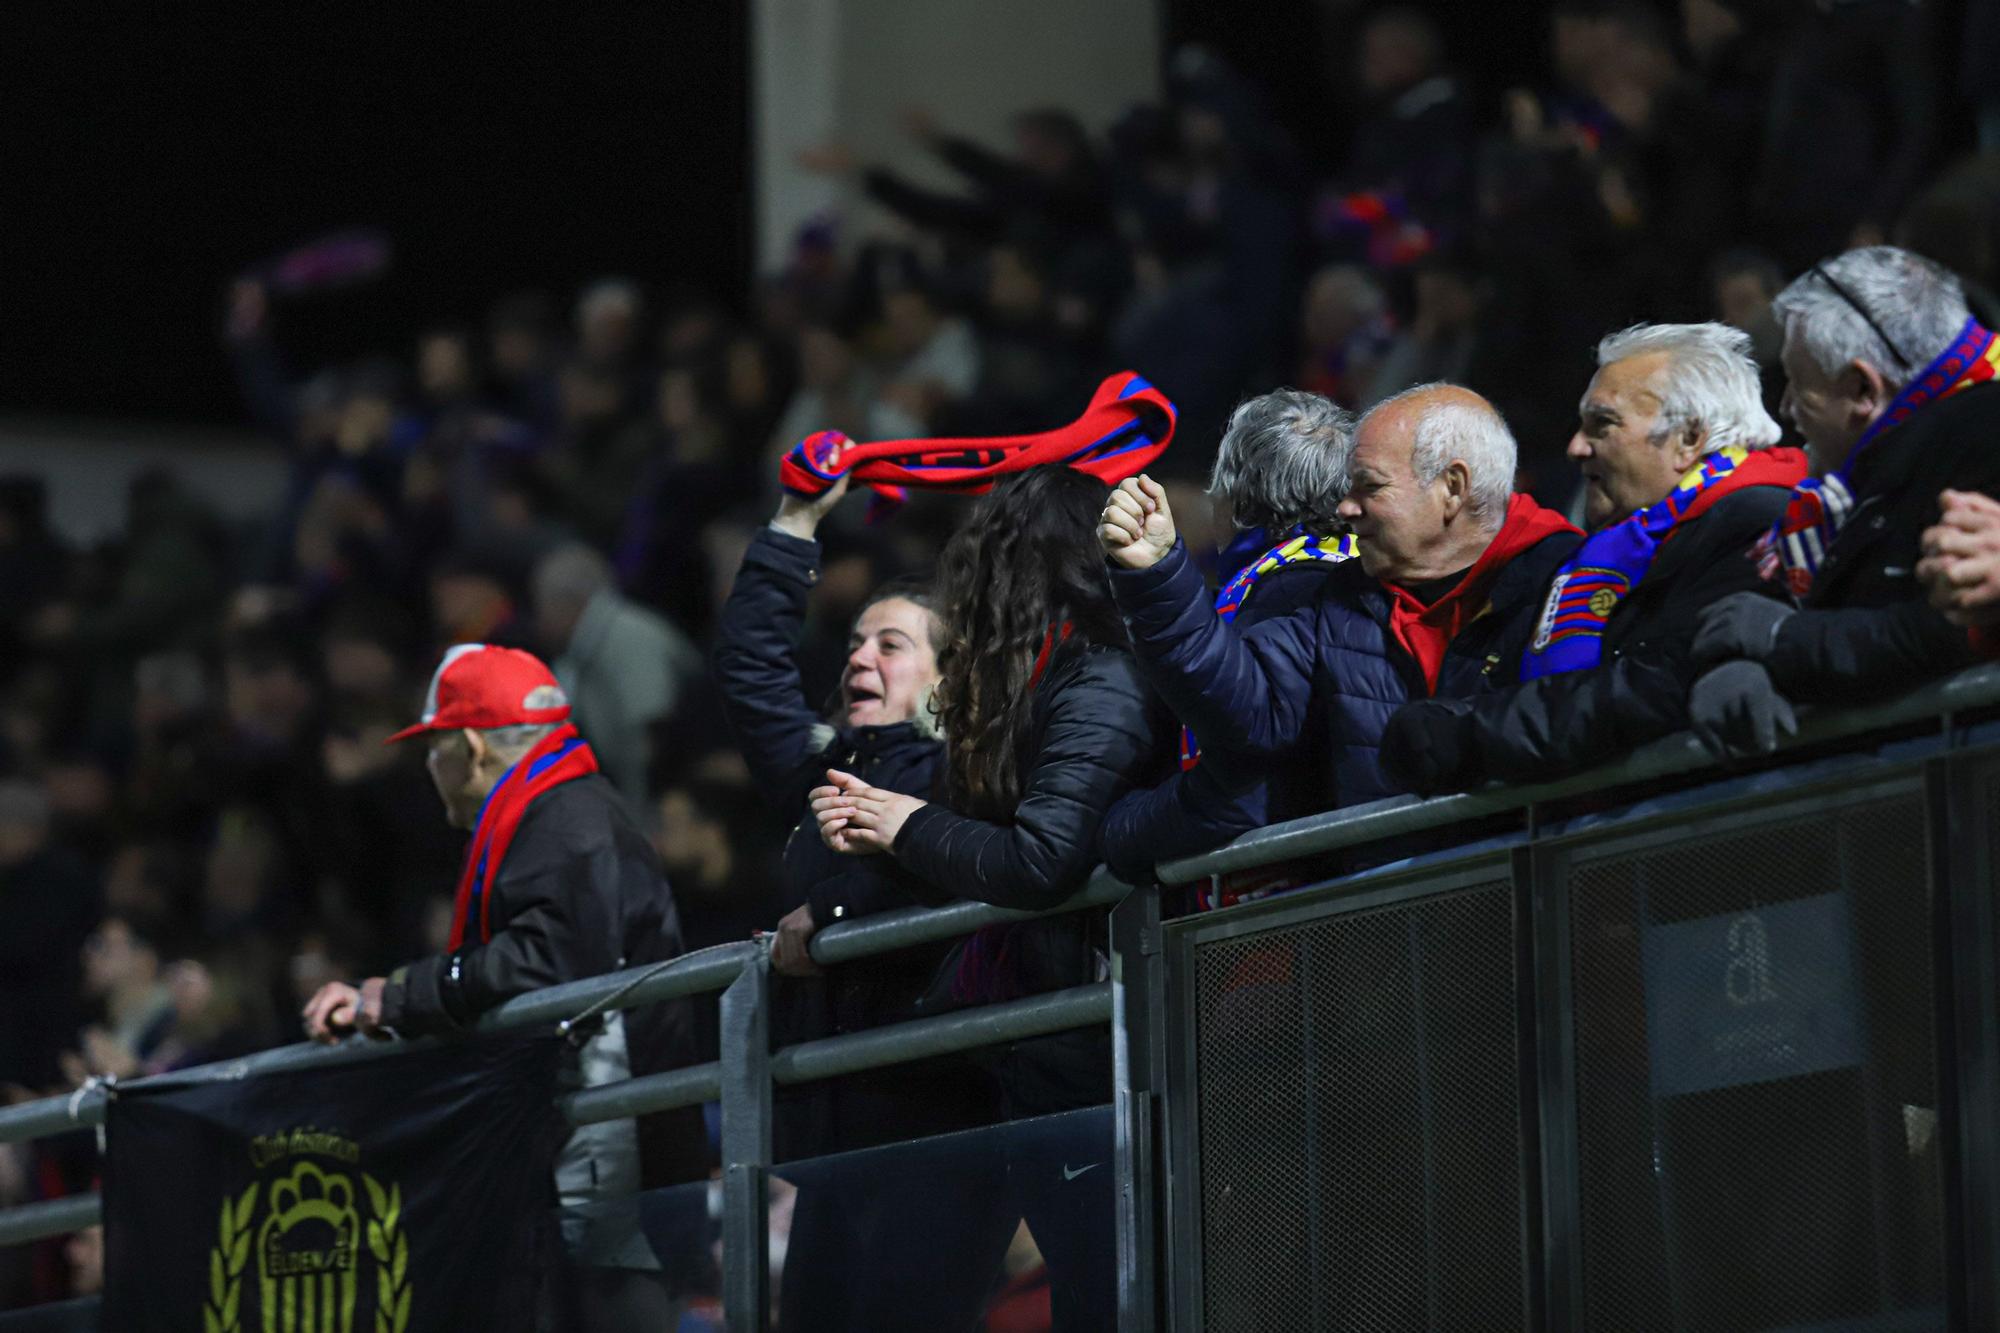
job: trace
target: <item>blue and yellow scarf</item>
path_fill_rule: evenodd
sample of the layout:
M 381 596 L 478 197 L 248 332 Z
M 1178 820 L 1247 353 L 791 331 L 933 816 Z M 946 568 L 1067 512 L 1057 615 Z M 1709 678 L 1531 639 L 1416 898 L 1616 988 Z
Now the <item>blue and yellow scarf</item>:
M 1792 486 L 1807 472 L 1805 456 L 1796 449 L 1749 450 L 1731 445 L 1705 456 L 1664 499 L 1592 534 L 1558 571 L 1545 603 L 1536 636 L 1522 658 L 1519 674 L 1524 681 L 1547 675 L 1595 668 L 1601 663 L 1606 624 L 1622 600 L 1644 578 L 1660 548 L 1681 522 L 1696 517 L 1725 495 L 1752 485 Z
M 1232 622 L 1261 579 L 1281 568 L 1313 561 L 1338 562 L 1350 559 L 1358 553 L 1357 539 L 1351 534 L 1344 534 L 1330 542 L 1295 526 L 1281 542 L 1245 565 L 1225 583 L 1216 598 L 1215 611 L 1225 622 Z M 1191 731 L 1183 727 L 1181 739 L 1181 766 L 1184 771 L 1194 768 L 1199 762 L 1199 745 Z

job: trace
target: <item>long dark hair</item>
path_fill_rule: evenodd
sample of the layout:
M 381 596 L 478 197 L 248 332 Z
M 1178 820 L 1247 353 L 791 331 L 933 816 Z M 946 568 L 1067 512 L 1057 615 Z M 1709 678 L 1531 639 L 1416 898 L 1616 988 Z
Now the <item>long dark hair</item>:
M 1002 483 L 976 506 L 968 523 L 948 543 L 940 559 L 935 589 L 943 610 L 945 644 L 940 654 L 936 708 L 947 745 L 947 785 L 954 804 L 966 813 L 995 820 L 1009 818 L 1020 799 L 1035 661 L 1064 623 L 1072 626 L 1070 644 L 1126 644 L 1126 634 L 1112 598 L 1103 555 L 1094 534 L 1109 490 L 1100 480 L 1055 464 L 1036 467 Z

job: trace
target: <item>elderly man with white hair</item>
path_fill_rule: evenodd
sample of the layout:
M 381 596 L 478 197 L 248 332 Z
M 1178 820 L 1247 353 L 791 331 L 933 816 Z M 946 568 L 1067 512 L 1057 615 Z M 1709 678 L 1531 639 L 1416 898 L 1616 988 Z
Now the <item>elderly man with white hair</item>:
M 1786 335 L 1781 359 L 1789 381 L 1782 408 L 1807 439 L 1814 476 L 1797 486 L 1784 513 L 1757 545 L 1763 573 L 1801 608 L 1747 592 L 1724 598 L 1705 611 L 1692 651 L 1703 674 L 1690 696 L 1690 721 L 1712 749 L 1725 753 L 1767 752 L 1793 724 L 1790 703 L 1853 701 L 1877 697 L 1976 660 L 1967 632 L 1925 601 L 1918 579 L 1925 530 L 1939 522 L 1943 491 L 1994 493 L 2000 482 L 2000 340 L 1971 317 L 1958 278 L 1929 260 L 1892 246 L 1855 249 L 1815 266 L 1780 293 L 1773 305 Z
M 1420 793 L 1464 789 L 1486 780 L 1531 781 L 1581 767 L 1687 726 L 1686 696 L 1693 677 L 1690 650 L 1699 614 L 1711 602 L 1740 591 L 1776 598 L 1743 551 L 1776 521 L 1808 466 L 1801 450 L 1772 448 L 1782 433 L 1765 409 L 1749 336 L 1721 323 L 1639 325 L 1602 339 L 1568 452 L 1581 469 L 1590 536 L 1557 573 L 1545 595 L 1535 633 L 1520 662 L 1521 685 L 1476 697 L 1416 702 L 1397 714 L 1384 738 L 1383 762 L 1401 782 Z
M 1348 490 L 1335 511 L 1358 539 L 1358 556 L 1335 567 L 1313 603 L 1244 631 L 1213 614 L 1160 487 L 1144 477 L 1121 484 L 1102 515 L 1100 537 L 1112 564 L 1112 584 L 1148 678 L 1202 744 L 1267 759 L 1307 741 L 1322 746 L 1330 777 L 1321 805 L 1331 807 L 1366 802 L 1400 790 L 1381 769 L 1377 745 L 1392 714 L 1411 699 L 1467 695 L 1512 682 L 1550 578 L 1582 538 L 1564 519 L 1512 490 L 1517 449 L 1504 421 L 1488 401 L 1462 387 L 1436 384 L 1410 389 L 1376 406 L 1359 423 L 1348 469 Z

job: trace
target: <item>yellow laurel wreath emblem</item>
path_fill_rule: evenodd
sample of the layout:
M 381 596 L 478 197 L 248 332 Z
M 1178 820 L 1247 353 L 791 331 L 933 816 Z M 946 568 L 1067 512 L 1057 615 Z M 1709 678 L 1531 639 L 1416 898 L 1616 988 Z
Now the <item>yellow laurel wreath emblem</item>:
M 400 1225 L 401 1200 L 399 1183 L 387 1190 L 371 1175 L 363 1173 L 362 1177 L 375 1217 L 368 1222 L 366 1231 L 369 1249 L 377 1261 L 378 1299 L 374 1333 L 405 1333 L 410 1319 L 411 1293 L 408 1270 L 408 1243 Z
M 365 1172 L 362 1176 L 374 1214 L 366 1227 L 367 1245 L 377 1264 L 377 1305 L 374 1333 L 406 1333 L 411 1315 L 411 1286 L 408 1270 L 408 1241 L 401 1225 L 400 1184 L 387 1189 Z M 225 1198 L 221 1211 L 218 1244 L 211 1249 L 209 1265 L 209 1299 L 204 1303 L 204 1333 L 241 1333 L 240 1309 L 243 1274 L 250 1257 L 255 1207 L 260 1184 L 254 1181 L 235 1202 Z
M 237 1333 L 243 1273 L 251 1253 L 252 1223 L 259 1183 L 254 1181 L 235 1202 L 224 1198 L 220 1215 L 218 1244 L 211 1250 L 209 1266 L 209 1298 L 204 1307 L 204 1333 Z

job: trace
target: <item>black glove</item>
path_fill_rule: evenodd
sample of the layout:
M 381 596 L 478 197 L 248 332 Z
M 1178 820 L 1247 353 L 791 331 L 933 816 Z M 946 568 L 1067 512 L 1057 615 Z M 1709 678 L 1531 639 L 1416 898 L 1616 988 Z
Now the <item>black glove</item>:
M 1472 698 L 1426 699 L 1405 705 L 1391 717 L 1380 739 L 1380 757 L 1384 769 L 1395 784 L 1425 797 L 1439 792 L 1463 790 L 1479 782 L 1467 724 L 1473 705 Z
M 1758 592 L 1744 591 L 1725 596 L 1702 610 L 1690 652 L 1697 671 L 1728 660 L 1743 659 L 1761 662 L 1771 653 L 1783 624 L 1797 612 L 1793 606 Z
M 1688 707 L 1691 728 L 1705 747 L 1719 758 L 1744 757 L 1771 753 L 1777 746 L 1779 735 L 1796 735 L 1797 723 L 1792 704 L 1777 692 L 1767 669 L 1759 663 L 1736 659 L 1710 670 L 1696 681 L 1689 696 Z

